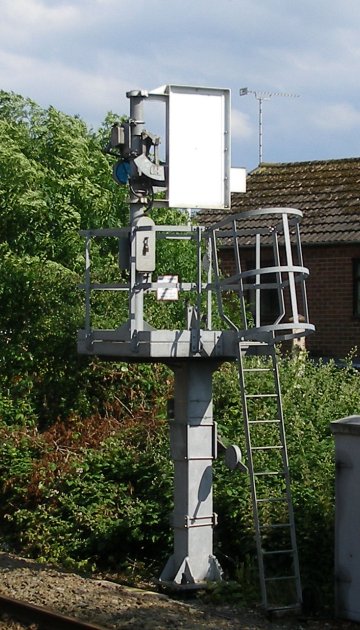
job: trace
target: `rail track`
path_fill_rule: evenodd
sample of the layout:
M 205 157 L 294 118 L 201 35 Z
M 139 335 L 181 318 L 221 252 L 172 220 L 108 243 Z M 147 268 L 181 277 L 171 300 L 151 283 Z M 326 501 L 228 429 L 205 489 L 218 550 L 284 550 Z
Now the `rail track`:
M 35 624 L 41 630 L 104 630 L 105 627 L 87 622 L 56 612 L 44 607 L 39 606 L 20 600 L 4 596 L 0 596 L 0 615 L 4 615 L 14 621 L 18 621 L 27 625 Z

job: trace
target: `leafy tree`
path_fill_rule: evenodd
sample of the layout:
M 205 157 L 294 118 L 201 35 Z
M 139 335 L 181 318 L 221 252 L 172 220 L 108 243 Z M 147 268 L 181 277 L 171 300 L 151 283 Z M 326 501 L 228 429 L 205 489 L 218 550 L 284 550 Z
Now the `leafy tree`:
M 0 92 L 0 514 L 2 540 L 13 549 L 41 558 L 71 564 L 119 566 L 130 559 L 168 555 L 169 545 L 168 513 L 171 507 L 171 466 L 169 462 L 165 405 L 172 388 L 172 376 L 163 365 L 112 364 L 76 355 L 76 333 L 83 323 L 82 296 L 76 285 L 81 282 L 84 265 L 83 245 L 78 229 L 128 225 L 125 191 L 112 181 L 110 164 L 102 149 L 116 115 L 110 113 L 97 133 L 88 129 L 80 118 L 67 116 L 53 108 L 43 109 L 30 100 L 11 93 Z M 281 358 L 280 367 L 300 555 L 305 586 L 331 591 L 330 579 L 333 548 L 334 473 L 333 442 L 329 429 L 329 421 L 356 412 L 359 405 L 359 375 L 348 366 L 340 371 L 334 364 L 315 364 L 304 354 L 297 359 Z M 245 581 L 255 565 L 252 513 L 247 479 L 225 469 L 221 461 L 216 463 L 214 496 L 220 524 L 216 531 L 218 558 L 232 575 Z M 226 363 L 215 375 L 215 407 L 222 435 L 230 441 L 244 445 L 236 368 Z M 160 243 L 156 273 L 178 273 L 184 281 L 192 280 L 195 270 L 192 243 Z M 92 248 L 94 279 L 118 277 L 116 239 L 96 239 Z M 98 325 L 115 327 L 124 320 L 124 300 L 99 292 L 94 307 Z M 185 302 L 161 307 L 151 297 L 146 306 L 152 324 L 183 326 Z M 156 223 L 184 223 L 186 214 L 170 209 L 151 212 Z
M 82 295 L 78 288 L 84 272 L 84 245 L 79 229 L 124 226 L 129 222 L 125 188 L 116 185 L 111 176 L 112 163 L 103 151 L 112 123 L 120 117 L 110 112 L 98 131 L 89 130 L 80 118 L 68 116 L 51 107 L 44 109 L 32 101 L 12 93 L 0 92 L 0 293 L 3 305 L 0 314 L 0 334 L 3 351 L 0 361 L 0 380 L 3 384 L 4 407 L 6 420 L 37 422 L 44 426 L 76 410 L 86 415 L 94 404 L 102 407 L 109 394 L 105 385 L 113 368 L 109 365 L 107 371 L 99 367 L 99 362 L 93 360 L 88 370 L 89 361 L 76 355 L 76 331 L 83 326 Z M 92 241 L 92 274 L 95 281 L 119 279 L 117 240 L 100 238 Z M 123 294 L 111 295 L 107 292 L 99 292 L 94 299 L 94 324 L 100 327 L 116 327 L 127 318 L 127 297 Z M 179 272 L 183 279 L 190 273 L 192 263 L 181 243 L 171 243 L 169 248 L 159 245 L 158 274 Z M 148 301 L 148 314 L 153 323 L 183 326 L 185 309 L 184 301 L 161 310 L 153 295 Z M 184 213 L 170 209 L 152 211 L 156 222 L 174 224 L 186 220 Z M 23 411 L 14 410 L 18 404 Z
M 102 133 L 91 132 L 79 118 L 67 116 L 54 108 L 42 109 L 32 101 L 12 93 L 0 92 L 0 292 L 2 307 L 0 313 L 0 376 L 3 417 L 6 421 L 51 423 L 59 414 L 65 415 L 75 408 L 85 413 L 89 408 L 85 393 L 91 391 L 87 362 L 76 356 L 76 332 L 82 323 L 82 298 L 78 288 L 84 266 L 83 243 L 78 233 L 80 229 L 122 225 L 127 219 L 125 192 L 114 183 L 111 176 L 111 165 L 102 150 Z M 114 262 L 114 247 L 101 243 L 94 246 L 94 262 L 101 261 L 106 266 Z

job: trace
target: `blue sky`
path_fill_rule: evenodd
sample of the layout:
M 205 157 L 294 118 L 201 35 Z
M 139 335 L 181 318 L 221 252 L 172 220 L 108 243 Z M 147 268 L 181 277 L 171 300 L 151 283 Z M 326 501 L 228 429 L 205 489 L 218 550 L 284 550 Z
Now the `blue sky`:
M 351 157 L 360 155 L 360 1 L 354 0 L 2 0 L 0 28 L 0 88 L 27 96 L 44 106 L 52 105 L 70 114 L 78 114 L 91 126 L 96 127 L 110 110 L 123 114 L 128 112 L 127 89 L 151 89 L 163 84 L 179 84 L 230 88 L 232 92 L 232 164 L 252 170 L 258 163 L 258 102 L 252 94 L 240 98 L 239 88 L 248 86 L 249 90 L 298 94 L 299 98 L 274 96 L 263 104 L 263 160 L 270 162 L 281 162 Z M 163 114 L 154 112 L 151 121 L 155 126 Z

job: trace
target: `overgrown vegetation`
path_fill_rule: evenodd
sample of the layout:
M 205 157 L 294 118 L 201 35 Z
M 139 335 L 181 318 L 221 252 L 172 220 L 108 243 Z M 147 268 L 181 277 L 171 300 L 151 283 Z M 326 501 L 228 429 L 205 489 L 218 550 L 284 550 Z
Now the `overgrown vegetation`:
M 172 507 L 172 471 L 169 454 L 166 400 L 172 393 L 172 373 L 163 365 L 114 364 L 79 357 L 76 352 L 76 332 L 83 325 L 82 297 L 77 288 L 83 271 L 83 244 L 77 233 L 80 228 L 118 226 L 128 223 L 124 192 L 112 182 L 110 165 L 101 148 L 114 115 L 109 115 L 100 131 L 89 131 L 80 119 L 66 116 L 52 108 L 43 111 L 34 102 L 0 91 L 0 439 L 0 547 L 69 566 L 123 570 L 152 557 L 156 574 L 171 551 L 171 534 L 168 517 Z M 280 367 L 302 575 L 305 587 L 324 593 L 321 603 L 326 603 L 332 587 L 334 488 L 333 442 L 328 422 L 359 411 L 359 375 L 349 365 L 339 370 L 334 363 L 314 364 L 304 353 L 296 358 L 280 358 Z M 255 543 L 247 475 L 227 470 L 221 460 L 215 463 L 215 508 L 220 518 L 216 533 L 216 552 L 228 576 L 254 589 Z M 214 376 L 215 412 L 221 434 L 229 441 L 244 446 L 236 367 L 226 363 Z M 95 278 L 103 269 L 118 274 L 116 246 L 98 240 L 91 251 Z M 160 252 L 159 270 L 179 272 L 186 278 L 192 272 L 188 258 L 177 245 Z M 121 304 L 102 295 L 95 307 L 95 316 L 115 326 L 121 323 Z M 168 223 L 185 220 L 180 212 L 164 211 L 156 220 Z M 169 314 L 155 312 L 155 306 L 150 314 L 161 326 Z M 175 306 L 171 316 L 176 323 L 180 315 Z
M 280 374 L 295 515 L 303 588 L 312 593 L 319 606 L 330 603 L 333 589 L 334 535 L 334 482 L 335 476 L 334 443 L 329 422 L 358 412 L 360 407 L 359 373 L 352 368 L 350 359 L 341 369 L 332 361 L 324 364 L 313 362 L 304 352 L 296 357 L 279 357 Z M 220 550 L 228 560 L 231 575 L 236 576 L 239 571 L 245 580 L 248 572 L 253 575 L 253 561 L 255 549 L 252 526 L 252 514 L 247 477 L 238 473 L 229 474 L 219 463 L 214 492 L 217 512 L 222 515 L 218 529 L 218 543 Z M 217 394 L 217 410 L 221 432 L 230 442 L 237 443 L 242 432 L 242 421 L 239 406 L 239 396 L 234 365 L 225 365 L 215 376 L 215 387 Z M 240 437 L 240 444 L 245 452 L 244 439 Z M 267 411 L 264 407 L 263 418 L 267 418 Z M 269 547 L 277 548 L 276 544 Z

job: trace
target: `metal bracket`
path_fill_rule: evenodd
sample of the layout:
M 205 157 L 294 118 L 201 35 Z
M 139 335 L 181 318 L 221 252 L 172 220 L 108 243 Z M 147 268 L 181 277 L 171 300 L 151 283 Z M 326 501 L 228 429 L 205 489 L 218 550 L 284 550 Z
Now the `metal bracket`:
M 87 335 L 86 333 L 85 342 L 87 351 L 92 351 L 93 345 L 93 333 L 91 330 Z
M 200 352 L 200 330 L 197 328 L 192 328 L 190 334 L 190 346 L 191 352 L 192 354 L 196 354 Z
M 134 352 L 139 352 L 139 341 L 138 332 L 139 331 L 135 330 L 134 331 L 131 338 L 131 350 Z
M 216 513 L 212 513 L 214 514 L 198 517 L 200 516 L 196 516 L 192 517 L 188 515 L 185 515 L 185 521 L 184 525 L 186 529 L 190 528 L 206 526 L 212 525 L 210 526 L 214 527 L 218 524 L 218 517 Z

